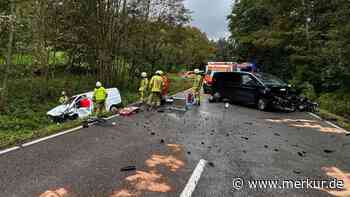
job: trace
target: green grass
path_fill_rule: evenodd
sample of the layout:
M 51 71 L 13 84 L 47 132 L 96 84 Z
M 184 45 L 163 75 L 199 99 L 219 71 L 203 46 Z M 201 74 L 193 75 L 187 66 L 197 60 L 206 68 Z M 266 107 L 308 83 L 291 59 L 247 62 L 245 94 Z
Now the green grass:
M 80 76 L 65 76 L 65 78 L 61 77 L 49 81 L 48 97 L 39 96 L 42 94 L 38 88 L 45 82 L 43 79 L 39 78 L 29 81 L 27 79 L 13 80 L 11 86 L 12 88 L 10 97 L 12 98 L 9 108 L 10 111 L 6 114 L 0 114 L 0 149 L 8 147 L 59 132 L 59 131 L 78 126 L 82 122 L 78 120 L 58 125 L 49 121 L 49 120 L 46 116 L 46 112 L 53 107 L 57 105 L 57 99 L 60 93 L 65 87 L 69 87 L 67 91 L 71 95 L 87 91 L 91 91 L 91 87 L 94 87 L 94 83 L 97 79 Z M 176 74 L 169 74 L 170 86 L 170 94 L 184 90 L 191 87 L 191 82 L 182 78 Z M 137 88 L 120 88 L 121 95 L 123 101 L 123 105 L 127 105 L 138 100 L 138 95 Z M 33 87 L 32 92 L 29 91 L 32 85 Z
M 333 122 L 339 126 L 343 128 L 348 131 L 350 131 L 350 121 L 347 119 L 341 116 L 336 115 L 327 111 L 328 110 L 321 109 L 319 113 L 317 114 L 321 117 L 326 120 Z
M 12 57 L 12 64 L 15 65 L 32 65 L 33 61 L 33 59 L 32 55 L 28 54 L 14 54 Z M 55 52 L 50 52 L 49 63 L 50 65 L 55 64 L 66 64 L 68 60 L 68 58 L 66 55 L 66 53 L 58 51 L 60 52 L 53 53 Z M 0 64 L 5 64 L 5 59 L 4 59 L 0 57 Z

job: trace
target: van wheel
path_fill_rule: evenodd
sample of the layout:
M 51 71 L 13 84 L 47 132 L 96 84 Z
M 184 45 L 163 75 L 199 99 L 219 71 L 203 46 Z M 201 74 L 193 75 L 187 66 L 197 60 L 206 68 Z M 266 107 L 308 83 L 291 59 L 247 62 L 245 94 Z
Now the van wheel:
M 112 114 L 117 114 L 118 112 L 118 107 L 116 106 L 111 106 L 110 108 L 110 112 L 112 112 Z
M 256 105 L 258 105 L 258 109 L 261 111 L 266 111 L 267 107 L 267 103 L 266 99 L 259 98 L 261 99 L 258 100 L 258 104 Z

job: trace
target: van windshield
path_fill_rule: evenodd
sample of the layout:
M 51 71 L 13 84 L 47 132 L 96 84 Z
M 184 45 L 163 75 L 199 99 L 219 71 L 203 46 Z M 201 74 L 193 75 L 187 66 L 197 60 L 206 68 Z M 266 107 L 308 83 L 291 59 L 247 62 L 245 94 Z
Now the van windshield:
M 287 86 L 287 84 L 283 81 L 277 77 L 273 75 L 265 73 L 256 73 L 255 76 L 262 81 L 265 85 L 270 86 Z

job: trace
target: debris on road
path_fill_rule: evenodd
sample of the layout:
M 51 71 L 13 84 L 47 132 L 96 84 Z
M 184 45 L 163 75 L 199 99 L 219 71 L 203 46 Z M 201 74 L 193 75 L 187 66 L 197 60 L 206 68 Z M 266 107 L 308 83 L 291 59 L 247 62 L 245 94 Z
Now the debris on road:
M 140 110 L 140 108 L 138 107 L 128 107 L 124 108 L 119 111 L 119 115 L 124 116 L 129 116 L 139 112 Z
M 208 165 L 211 167 L 215 167 L 215 164 L 213 162 L 209 162 Z
M 279 149 L 274 149 L 275 152 L 279 152 Z
M 301 174 L 301 170 L 293 170 L 293 173 L 296 174 Z
M 165 140 L 163 139 L 161 139 L 160 143 L 163 144 L 165 143 Z
M 305 157 L 305 153 L 302 152 L 298 152 L 298 155 L 301 157 Z
M 264 145 L 264 149 L 265 147 L 266 149 L 270 147 L 268 145 Z
M 123 172 L 128 171 L 135 171 L 136 170 L 136 166 L 127 166 L 122 168 L 119 170 Z
M 282 136 L 278 133 L 273 134 L 276 136 Z
M 248 140 L 250 139 L 247 137 L 241 137 L 241 139 Z
M 326 149 L 323 151 L 328 154 L 334 153 L 336 151 L 332 150 Z
M 155 132 L 153 132 L 149 133 L 153 136 L 155 135 Z

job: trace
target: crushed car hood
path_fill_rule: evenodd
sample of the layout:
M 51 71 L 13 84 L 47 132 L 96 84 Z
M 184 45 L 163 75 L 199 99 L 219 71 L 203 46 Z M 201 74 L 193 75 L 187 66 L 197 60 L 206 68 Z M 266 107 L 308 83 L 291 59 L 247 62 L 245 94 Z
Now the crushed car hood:
M 63 115 L 63 113 L 65 113 L 69 107 L 69 104 L 63 104 L 65 105 L 60 105 L 47 112 L 47 115 L 50 116 L 55 117 Z

